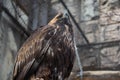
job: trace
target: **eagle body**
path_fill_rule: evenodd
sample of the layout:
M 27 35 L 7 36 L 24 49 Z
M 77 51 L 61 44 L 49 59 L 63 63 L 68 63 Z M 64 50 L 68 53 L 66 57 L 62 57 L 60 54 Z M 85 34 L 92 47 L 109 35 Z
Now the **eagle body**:
M 63 18 L 63 14 L 61 13 L 57 15 L 48 23 L 49 24 L 38 29 L 27 39 L 18 52 L 18 54 L 16 58 L 15 65 L 13 73 L 13 80 L 63 80 L 68 77 L 69 77 L 71 71 L 73 66 L 75 55 L 75 51 L 73 38 L 73 34 L 72 25 L 69 23 L 67 18 Z

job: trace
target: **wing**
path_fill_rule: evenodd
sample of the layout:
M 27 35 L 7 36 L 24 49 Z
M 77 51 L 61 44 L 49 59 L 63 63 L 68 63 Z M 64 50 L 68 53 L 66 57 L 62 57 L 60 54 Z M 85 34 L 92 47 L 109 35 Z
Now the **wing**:
M 65 25 L 61 24 L 56 24 L 56 29 L 54 31 L 55 33 L 50 40 L 52 44 L 51 44 L 47 47 L 49 48 L 45 50 L 46 52 L 47 53 L 43 62 L 42 65 L 40 65 L 38 70 L 36 74 L 37 79 L 38 78 L 42 77 L 46 77 L 50 75 L 51 76 L 50 80 L 58 80 L 58 77 L 62 76 L 60 77 L 63 78 L 63 79 L 69 76 L 72 69 L 75 56 L 74 52 L 75 54 L 75 52 L 73 40 L 73 36 L 72 36 L 73 34 L 69 28 L 70 26 Z M 49 80 L 48 78 L 47 80 Z
M 20 80 L 24 79 L 24 78 L 33 65 L 33 64 L 37 66 L 38 66 L 38 63 L 36 63 L 36 60 L 38 57 L 40 62 L 44 57 L 44 54 L 47 49 L 48 48 L 50 44 L 50 40 L 51 38 L 55 33 L 54 29 L 55 30 L 56 30 L 55 27 L 52 27 L 48 25 L 46 26 L 45 26 L 39 29 L 33 33 L 34 34 L 30 36 L 27 40 L 22 46 L 18 52 L 18 53 L 15 64 L 14 69 L 13 76 L 13 80 Z

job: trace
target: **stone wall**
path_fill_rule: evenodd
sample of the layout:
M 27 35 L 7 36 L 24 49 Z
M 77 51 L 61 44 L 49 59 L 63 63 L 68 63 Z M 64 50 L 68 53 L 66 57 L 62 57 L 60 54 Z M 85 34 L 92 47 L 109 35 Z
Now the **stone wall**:
M 84 31 L 85 34 L 90 42 L 91 43 L 100 43 L 113 41 L 120 40 L 119 33 L 120 35 L 120 31 L 119 26 L 120 26 L 119 19 L 120 15 L 119 14 L 120 10 L 120 6 L 117 4 L 120 4 L 120 1 L 118 0 L 89 0 L 85 2 L 84 0 L 83 1 L 83 3 L 81 3 L 83 6 L 82 10 L 84 14 L 81 14 L 81 20 L 82 22 L 80 23 L 81 27 Z M 119 44 L 120 42 L 117 42 L 117 44 L 112 43 L 108 43 L 107 46 L 103 45 L 99 45 L 88 47 L 87 48 L 81 47 L 79 51 L 80 51 L 81 58 L 82 60 L 83 66 L 89 66 L 92 67 L 87 69 L 87 70 L 96 68 L 99 69 L 105 69 L 112 70 L 110 69 L 116 70 L 116 69 L 120 70 L 119 66 L 120 64 L 120 46 Z M 84 59 L 83 57 L 84 55 Z M 83 17 L 85 18 L 82 18 Z
M 13 67 L 16 53 L 20 46 L 21 45 L 22 37 L 18 32 L 10 27 L 10 26 L 14 26 L 16 27 L 15 25 L 11 24 L 11 22 L 3 17 L 2 17 L 0 21 L 0 69 L 1 73 L 0 74 L 0 80 L 9 80 L 12 74 Z
M 0 21 L 0 80 L 10 80 L 12 76 L 12 73 L 14 65 L 15 57 L 18 50 L 25 39 L 24 36 L 19 33 L 16 29 L 18 26 L 13 22 L 12 21 L 4 11 L 1 12 Z M 10 0 L 3 0 L 3 4 L 4 4 L 6 8 L 8 8 L 11 14 L 15 17 L 15 12 L 13 8 L 12 4 Z M 17 21 L 21 21 L 22 24 L 22 21 L 20 20 Z M 17 20 L 17 17 L 16 18 Z

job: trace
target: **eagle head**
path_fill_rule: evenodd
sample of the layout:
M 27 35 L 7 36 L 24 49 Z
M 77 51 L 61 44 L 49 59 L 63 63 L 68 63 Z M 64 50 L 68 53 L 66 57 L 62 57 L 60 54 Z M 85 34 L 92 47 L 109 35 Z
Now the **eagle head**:
M 68 14 L 66 13 L 62 14 L 64 13 L 59 13 L 48 23 L 49 25 L 57 23 L 68 24 L 70 24 L 70 20 Z

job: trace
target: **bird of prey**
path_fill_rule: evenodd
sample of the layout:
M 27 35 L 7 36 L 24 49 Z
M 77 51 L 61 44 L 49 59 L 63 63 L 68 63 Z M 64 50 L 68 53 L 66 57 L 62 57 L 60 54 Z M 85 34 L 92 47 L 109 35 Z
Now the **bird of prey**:
M 73 28 L 71 24 L 67 14 L 59 13 L 47 24 L 47 25 L 37 29 L 24 43 L 18 52 L 15 63 L 13 74 L 13 80 L 64 80 L 69 77 L 70 74 L 72 69 L 75 57 L 75 51 L 74 42 Z

